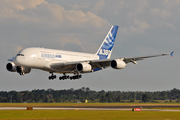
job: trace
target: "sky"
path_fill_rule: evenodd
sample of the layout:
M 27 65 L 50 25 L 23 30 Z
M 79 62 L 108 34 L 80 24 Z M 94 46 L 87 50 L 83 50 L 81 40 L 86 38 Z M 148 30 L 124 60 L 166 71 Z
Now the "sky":
M 9 91 L 14 90 L 18 91 L 40 89 L 52 89 L 59 90 L 72 88 L 77 89 L 84 87 L 88 87 L 92 90 L 101 91 L 99 90 L 112 91 L 157 91 L 170 90 L 174 88 L 180 89 L 180 73 L 179 75 L 180 67 L 180 53 L 179 49 L 180 41 L 180 0 L 115 0 L 111 1 L 107 0 L 92 0 L 90 1 L 80 0 L 21 0 L 0 0 L 0 72 L 0 91 Z M 118 70 L 110 68 L 93 73 L 83 74 L 82 79 L 72 81 L 68 80 L 64 81 L 57 80 L 51 81 L 48 80 L 49 73 L 41 70 L 32 70 L 31 73 L 21 76 L 17 73 L 10 72 L 6 70 L 7 59 L 9 59 L 16 55 L 21 49 L 29 47 L 41 47 L 55 49 L 66 50 L 89 53 L 96 53 L 99 47 L 112 25 L 118 25 L 119 28 L 111 58 L 128 57 L 133 57 L 151 55 L 174 52 L 174 57 L 168 56 L 147 59 L 142 61 L 138 61 L 136 65 L 129 63 L 125 69 Z M 61 74 L 56 74 L 57 76 L 61 76 Z

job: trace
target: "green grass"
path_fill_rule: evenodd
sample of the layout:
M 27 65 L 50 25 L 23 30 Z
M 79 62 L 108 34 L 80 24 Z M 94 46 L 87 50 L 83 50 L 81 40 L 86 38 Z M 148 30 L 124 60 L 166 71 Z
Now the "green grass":
M 62 120 L 112 120 L 110 119 L 117 120 L 121 120 L 119 119 L 126 120 L 179 120 L 180 116 L 180 112 L 165 112 L 161 111 L 157 112 L 153 111 L 142 111 L 138 112 L 126 111 L 90 111 L 72 110 L 34 110 L 30 111 L 24 110 L 4 110 L 0 111 L 0 119 L 7 120 L 11 120 L 9 119 L 16 120 L 39 120 L 53 120 L 51 119 L 57 120 L 61 119 Z
M 97 111 L 69 110 L 0 110 L 0 119 L 7 120 L 56 120 L 60 120 L 58 119 L 65 120 L 112 120 L 110 119 L 117 120 L 121 119 L 124 120 L 174 120 L 179 120 L 180 118 L 180 112 L 176 112 L 156 111 L 142 111 L 138 112 L 126 111 Z M 148 106 L 155 105 L 164 105 L 162 106 L 171 105 L 179 105 L 180 107 L 180 104 L 176 103 L 0 103 L 0 107 L 50 107 L 73 106 L 137 106 L 150 105 Z M 175 109 L 177 108 L 173 108 L 171 109 Z

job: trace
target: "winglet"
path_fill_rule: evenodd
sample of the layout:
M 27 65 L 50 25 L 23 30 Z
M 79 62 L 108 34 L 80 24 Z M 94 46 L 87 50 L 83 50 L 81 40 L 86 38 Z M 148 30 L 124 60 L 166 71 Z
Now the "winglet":
M 173 50 L 170 54 L 173 58 L 173 55 L 174 51 Z

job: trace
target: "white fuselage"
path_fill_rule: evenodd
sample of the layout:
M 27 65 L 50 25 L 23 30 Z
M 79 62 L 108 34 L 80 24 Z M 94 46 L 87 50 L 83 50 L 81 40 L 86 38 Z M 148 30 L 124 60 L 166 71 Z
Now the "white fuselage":
M 46 71 L 50 71 L 62 73 L 63 69 L 62 71 L 53 70 L 50 66 L 50 64 L 57 63 L 66 63 L 71 62 L 84 61 L 89 60 L 87 61 L 94 60 L 99 60 L 99 56 L 98 55 L 85 53 L 75 52 L 60 50 L 51 49 L 41 48 L 37 48 L 33 47 L 35 48 L 28 48 L 24 49 L 18 53 L 14 60 L 15 65 L 17 66 L 21 66 L 29 68 L 41 69 Z

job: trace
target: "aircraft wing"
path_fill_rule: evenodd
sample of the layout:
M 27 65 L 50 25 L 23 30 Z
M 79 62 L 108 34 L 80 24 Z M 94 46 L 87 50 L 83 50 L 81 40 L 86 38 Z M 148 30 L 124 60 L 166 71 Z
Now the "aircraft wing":
M 110 66 L 111 59 L 110 61 L 110 59 L 107 59 L 103 60 L 99 60 L 81 61 L 72 62 L 58 63 L 53 63 L 49 66 L 54 69 L 62 71 L 61 70 L 65 71 L 76 72 L 77 72 L 76 68 L 77 64 L 82 63 L 87 63 L 91 65 L 92 67 L 93 72 L 104 69 Z
M 110 67 L 111 61 L 114 59 L 103 59 L 99 60 L 79 61 L 73 62 L 57 63 L 53 63 L 49 66 L 52 68 L 58 70 L 62 70 L 68 72 L 68 71 L 71 72 L 77 72 L 76 68 L 77 64 L 82 63 L 87 63 L 91 65 L 92 67 L 92 72 L 93 72 L 104 69 L 108 67 Z M 124 58 L 116 58 L 119 59 L 123 60 L 126 64 L 130 62 L 135 63 L 133 64 L 137 64 L 136 61 L 143 60 L 147 58 L 157 57 L 162 56 L 170 55 L 173 56 L 173 54 L 174 50 L 172 53 L 168 54 L 161 54 L 157 55 L 145 56 L 140 57 Z
M 7 60 L 13 62 L 15 57 L 10 58 L 12 59 L 9 59 Z
M 173 57 L 173 55 L 174 51 L 173 51 L 169 54 L 162 54 L 156 55 L 146 56 L 136 57 L 128 58 L 124 58 L 123 62 L 124 61 L 126 63 L 133 62 L 131 63 L 137 64 L 136 61 L 143 60 L 147 58 L 157 57 L 161 56 L 170 55 Z

